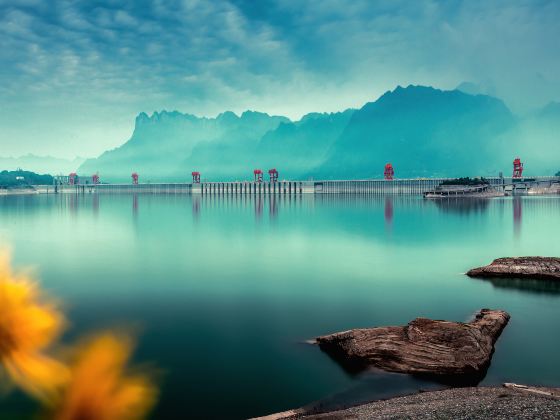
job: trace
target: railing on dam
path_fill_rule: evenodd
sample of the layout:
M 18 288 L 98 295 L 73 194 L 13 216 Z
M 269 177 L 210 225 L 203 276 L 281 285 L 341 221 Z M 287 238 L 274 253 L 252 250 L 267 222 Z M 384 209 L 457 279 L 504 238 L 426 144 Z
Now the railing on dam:
M 314 184 L 314 193 L 331 193 L 342 194 L 347 193 L 370 194 L 421 194 L 434 188 L 446 179 L 440 178 L 418 179 L 370 180 L 347 180 L 325 181 L 316 181 Z
M 111 193 L 115 194 L 122 193 L 141 193 L 164 194 L 177 194 L 192 193 L 192 184 L 188 183 L 146 183 L 144 184 L 104 184 L 90 185 L 90 188 L 93 188 L 95 192 L 102 193 Z
M 313 181 L 288 181 L 266 182 L 242 182 L 203 182 L 199 184 L 192 184 L 192 192 L 206 194 L 300 194 L 313 192 Z
M 56 186 L 56 192 L 94 193 L 111 193 L 115 194 L 126 193 L 173 194 L 207 194 L 211 195 L 224 194 L 278 194 L 282 195 L 305 194 L 422 194 L 435 188 L 443 182 L 452 178 L 417 178 L 415 179 L 399 179 L 389 180 L 381 179 L 347 180 L 289 181 L 265 182 L 253 182 L 245 181 L 223 182 L 179 183 L 112 184 L 62 185 Z M 525 188 L 544 183 L 560 182 L 560 177 L 536 177 L 516 182 Z M 485 179 L 495 188 L 506 188 L 517 183 L 510 178 L 493 177 Z

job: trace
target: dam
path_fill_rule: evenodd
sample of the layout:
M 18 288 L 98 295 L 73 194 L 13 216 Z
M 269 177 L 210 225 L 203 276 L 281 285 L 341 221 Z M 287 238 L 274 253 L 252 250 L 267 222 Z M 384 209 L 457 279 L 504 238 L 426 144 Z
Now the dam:
M 89 183 L 68 184 L 57 181 L 54 186 L 42 186 L 39 192 L 50 193 L 88 193 L 111 194 L 136 193 L 159 194 L 187 194 L 226 195 L 264 194 L 287 195 L 312 194 L 361 194 L 384 195 L 422 194 L 432 190 L 444 182 L 453 178 L 412 178 L 410 179 L 375 179 L 353 180 L 313 180 L 301 181 L 297 180 L 245 181 L 217 182 L 165 183 L 131 183 L 127 184 Z M 500 177 L 485 178 L 492 187 L 500 191 L 515 193 L 526 193 L 533 188 L 545 189 L 560 184 L 560 177 L 547 177 L 543 176 L 524 179 L 516 179 Z
M 278 170 L 274 168 L 268 170 L 268 180 L 263 180 L 264 172 L 260 169 L 253 169 L 253 180 L 210 182 L 201 179 L 201 172 L 192 171 L 192 182 L 164 183 L 139 182 L 139 175 L 136 171 L 131 174 L 132 182 L 118 184 L 102 183 L 98 173 L 88 177 L 82 177 L 73 172 L 67 176 L 61 175 L 53 177 L 53 186 L 42 186 L 39 192 L 50 193 L 109 193 L 114 194 L 127 193 L 170 194 L 243 195 L 250 194 L 295 195 L 306 194 L 345 194 L 398 195 L 405 194 L 420 195 L 432 191 L 444 183 L 449 184 L 457 180 L 460 185 L 473 182 L 468 178 L 460 179 L 439 177 L 413 178 L 395 178 L 395 171 L 391 163 L 387 163 L 384 168 L 382 179 L 316 180 L 280 180 Z M 489 187 L 493 190 L 507 194 L 537 193 L 541 194 L 550 192 L 555 193 L 560 191 L 560 176 L 527 177 L 523 175 L 524 166 L 519 157 L 513 161 L 513 171 L 511 177 L 504 177 L 502 172 L 497 176 L 480 178 L 480 183 Z

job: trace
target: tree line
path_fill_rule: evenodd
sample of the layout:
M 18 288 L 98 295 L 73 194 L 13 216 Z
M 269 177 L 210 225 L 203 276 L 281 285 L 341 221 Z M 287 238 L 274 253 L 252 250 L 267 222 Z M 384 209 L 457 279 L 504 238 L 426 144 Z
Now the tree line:
M 4 170 L 0 172 L 0 188 L 25 188 L 34 185 L 53 185 L 53 178 L 50 174 L 42 175 L 29 171 L 19 169 L 14 171 L 10 171 Z

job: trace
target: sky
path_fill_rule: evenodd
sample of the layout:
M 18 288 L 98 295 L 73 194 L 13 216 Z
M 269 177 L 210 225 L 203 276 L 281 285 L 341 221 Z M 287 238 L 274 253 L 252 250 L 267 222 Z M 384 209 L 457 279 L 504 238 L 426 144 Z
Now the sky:
M 132 134 L 137 113 L 172 109 L 208 117 L 230 109 L 238 114 L 248 108 L 296 119 L 308 112 L 330 112 L 363 105 L 398 85 L 423 84 L 451 90 L 464 81 L 475 83 L 481 91 L 500 97 L 517 114 L 527 114 L 560 97 L 560 0 L 446 0 L 376 0 L 123 0 L 0 0 L 0 156 L 17 156 L 29 153 L 70 158 L 77 156 L 92 157 L 125 142 Z

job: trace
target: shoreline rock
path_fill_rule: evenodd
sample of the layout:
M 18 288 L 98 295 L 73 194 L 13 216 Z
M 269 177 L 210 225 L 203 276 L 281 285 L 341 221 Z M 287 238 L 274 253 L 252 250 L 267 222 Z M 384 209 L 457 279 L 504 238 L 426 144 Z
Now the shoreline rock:
M 472 269 L 465 273 L 470 277 L 488 277 L 521 278 L 527 278 L 545 280 L 553 280 L 560 281 L 560 258 L 550 257 L 507 257 L 496 259 L 489 265 Z
M 474 319 L 468 323 L 455 322 L 417 318 L 405 326 L 396 326 L 356 329 L 318 337 L 314 340 L 320 348 L 348 369 L 363 369 L 369 367 L 375 367 L 391 372 L 425 375 L 443 378 L 463 379 L 468 383 L 477 383 L 484 376 L 489 365 L 494 349 L 494 345 L 510 318 L 507 312 L 499 310 L 482 309 L 476 314 Z
M 505 384 L 501 387 L 497 386 L 458 388 L 417 393 L 383 400 L 379 400 L 334 411 L 324 412 L 302 408 L 257 418 L 261 420 L 300 419 L 379 419 L 398 418 L 431 419 L 456 418 L 467 419 L 483 418 L 508 419 L 557 419 L 560 411 L 560 388 L 527 387 L 523 385 Z

